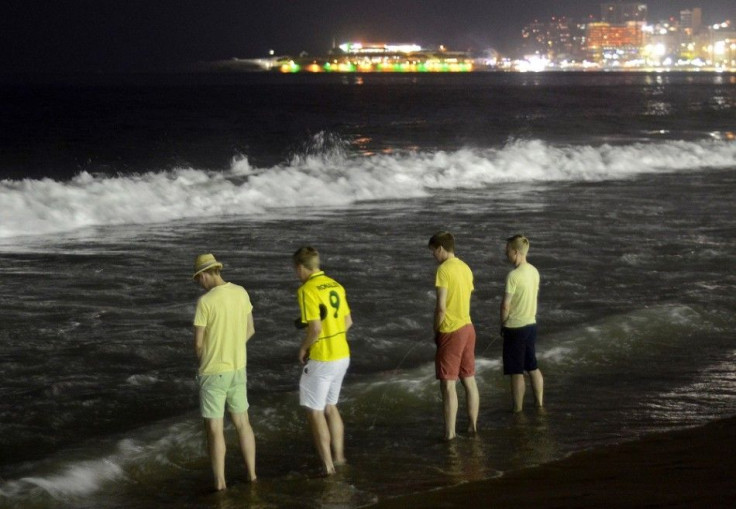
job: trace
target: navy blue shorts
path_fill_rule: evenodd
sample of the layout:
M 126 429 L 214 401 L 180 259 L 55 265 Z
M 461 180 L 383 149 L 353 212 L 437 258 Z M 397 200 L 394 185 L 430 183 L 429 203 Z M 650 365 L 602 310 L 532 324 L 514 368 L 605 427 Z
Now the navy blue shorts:
M 524 371 L 533 371 L 538 369 L 535 351 L 535 344 L 537 333 L 537 328 L 536 324 L 530 325 L 518 328 L 503 328 L 503 363 L 504 375 L 523 374 Z

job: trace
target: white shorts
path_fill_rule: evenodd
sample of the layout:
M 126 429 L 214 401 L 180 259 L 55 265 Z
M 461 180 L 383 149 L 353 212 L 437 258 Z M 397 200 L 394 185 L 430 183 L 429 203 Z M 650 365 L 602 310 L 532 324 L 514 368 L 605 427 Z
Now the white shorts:
M 323 411 L 327 405 L 337 405 L 342 383 L 350 362 L 350 357 L 333 361 L 322 361 L 308 360 L 307 364 L 303 367 L 300 382 L 300 405 L 313 410 Z

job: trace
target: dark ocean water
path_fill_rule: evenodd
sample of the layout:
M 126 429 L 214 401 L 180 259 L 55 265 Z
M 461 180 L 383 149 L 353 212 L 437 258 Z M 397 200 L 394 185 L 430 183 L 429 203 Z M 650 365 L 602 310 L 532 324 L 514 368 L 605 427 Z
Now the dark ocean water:
M 732 74 L 509 74 L 361 76 L 193 75 L 172 76 L 54 77 L 0 85 L 2 137 L 0 141 L 0 302 L 6 318 L 0 332 L 0 507 L 358 507 L 382 498 L 483 478 L 560 458 L 571 452 L 736 415 L 735 277 L 731 269 L 736 259 L 736 78 Z M 211 476 L 197 406 L 191 321 L 199 289 L 188 279 L 194 255 L 211 251 L 226 264 L 225 278 L 244 285 L 252 296 L 257 333 L 249 347 L 249 398 L 258 447 L 259 485 L 248 486 L 231 433 L 227 472 L 232 488 L 221 498 L 207 494 Z M 350 465 L 334 479 L 322 479 L 297 397 L 299 333 L 291 325 L 297 310 L 289 254 L 306 242 L 320 248 L 328 273 L 346 285 L 356 326 L 351 330 L 352 364 L 341 399 Z M 475 270 L 476 288 L 472 313 L 480 337 L 476 352 L 481 404 L 479 437 L 443 444 L 439 390 L 433 375 L 431 328 L 434 262 L 425 247 L 429 236 L 438 229 L 450 229 L 458 238 L 458 255 Z M 539 360 L 546 382 L 546 412 L 511 416 L 507 384 L 501 373 L 497 312 L 505 272 L 502 240 L 521 231 L 532 240 L 530 259 L 541 271 Z

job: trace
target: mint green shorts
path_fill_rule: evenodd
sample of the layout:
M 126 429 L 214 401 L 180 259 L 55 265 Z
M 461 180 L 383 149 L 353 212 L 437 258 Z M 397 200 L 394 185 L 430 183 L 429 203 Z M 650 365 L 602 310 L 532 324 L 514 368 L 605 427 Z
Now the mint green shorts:
M 244 368 L 239 370 L 209 375 L 202 375 L 198 377 L 200 389 L 200 408 L 202 417 L 212 419 L 223 418 L 226 406 L 230 413 L 236 414 L 246 412 L 249 407 L 246 386 L 246 370 Z

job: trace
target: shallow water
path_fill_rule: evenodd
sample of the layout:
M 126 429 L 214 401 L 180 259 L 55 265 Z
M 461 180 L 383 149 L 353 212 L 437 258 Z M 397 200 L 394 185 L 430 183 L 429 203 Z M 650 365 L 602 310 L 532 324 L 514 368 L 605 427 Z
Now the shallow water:
M 733 298 L 736 278 L 728 268 L 736 262 L 735 144 L 708 134 L 601 145 L 572 128 L 575 145 L 546 140 L 513 141 L 497 147 L 456 148 L 368 156 L 330 148 L 270 167 L 246 166 L 241 159 L 224 171 L 205 169 L 110 176 L 95 174 L 72 180 L 3 180 L 0 195 L 14 216 L 3 215 L 0 245 L 1 304 L 7 318 L 0 332 L 3 383 L 0 388 L 0 506 L 5 507 L 276 507 L 358 507 L 382 498 L 479 479 L 563 457 L 571 452 L 736 415 L 736 391 Z M 194 255 L 209 250 L 225 263 L 225 277 L 248 288 L 255 306 L 256 335 L 249 345 L 248 390 L 258 447 L 259 484 L 248 486 L 230 430 L 227 474 L 232 488 L 224 495 L 209 495 L 210 473 L 196 401 L 191 322 L 199 290 L 188 277 Z M 297 398 L 299 332 L 291 325 L 298 310 L 290 254 L 305 242 L 320 248 L 327 272 L 345 285 L 355 321 L 351 334 L 352 363 L 339 404 L 346 424 L 348 465 L 335 479 L 322 479 Z M 439 389 L 433 374 L 432 312 L 434 262 L 425 246 L 430 234 L 445 228 L 457 234 L 459 255 L 474 269 L 476 284 L 472 313 L 478 333 L 477 378 L 481 393 L 480 436 L 443 444 Z M 541 270 L 539 362 L 545 377 L 547 411 L 513 416 L 500 364 L 497 313 L 505 272 L 503 239 L 519 231 L 531 238 L 530 261 Z M 665 97 L 686 97 L 679 83 L 661 92 Z M 611 93 L 612 80 L 590 94 Z M 724 132 L 717 113 L 711 130 Z
M 4 461 L 2 490 L 7 501 L 61 502 L 101 507 L 162 506 L 163 492 L 172 507 L 224 504 L 205 495 L 189 499 L 208 485 L 209 473 L 196 406 L 189 320 L 199 290 L 187 280 L 190 254 L 202 250 L 202 241 L 226 263 L 226 276 L 251 290 L 258 333 L 249 347 L 249 392 L 252 418 L 258 439 L 261 483 L 254 492 L 242 484 L 224 498 L 234 503 L 242 498 L 269 506 L 320 507 L 335 497 L 351 507 L 382 497 L 475 479 L 558 458 L 573 451 L 732 415 L 736 406 L 732 301 L 735 279 L 721 270 L 735 260 L 733 214 L 729 214 L 734 178 L 732 170 L 649 176 L 614 182 L 552 184 L 538 190 L 510 184 L 482 191 L 464 191 L 462 208 L 454 195 L 315 213 L 300 210 L 299 218 L 262 222 L 243 219 L 217 223 L 187 223 L 143 228 L 109 227 L 66 234 L 66 239 L 4 253 L 7 295 L 22 295 L 21 303 L 6 299 L 3 308 L 19 317 L 3 333 L 6 346 L 3 414 L 7 433 L 3 434 Z M 353 359 L 341 401 L 351 466 L 334 483 L 316 478 L 318 468 L 296 399 L 298 333 L 289 326 L 297 310 L 293 295 L 296 286 L 287 257 L 305 238 L 325 252 L 325 268 L 346 286 L 357 327 L 350 333 Z M 457 233 L 459 255 L 474 268 L 477 289 L 472 311 L 479 332 L 477 377 L 482 396 L 480 437 L 446 445 L 439 440 L 442 427 L 438 387 L 433 378 L 431 324 L 433 261 L 425 250 L 426 236 L 444 224 Z M 539 360 L 546 379 L 547 413 L 529 411 L 519 420 L 508 413 L 508 394 L 501 372 L 496 316 L 503 276 L 502 238 L 522 226 L 533 243 L 530 259 L 542 271 Z M 233 443 L 227 469 L 236 482 L 243 477 Z M 653 193 L 657 193 L 656 218 L 640 221 Z M 530 212 L 515 211 L 509 196 L 533 204 Z

